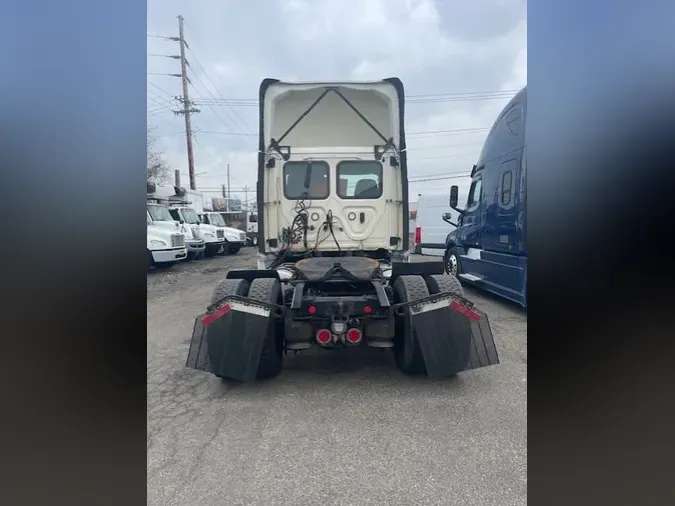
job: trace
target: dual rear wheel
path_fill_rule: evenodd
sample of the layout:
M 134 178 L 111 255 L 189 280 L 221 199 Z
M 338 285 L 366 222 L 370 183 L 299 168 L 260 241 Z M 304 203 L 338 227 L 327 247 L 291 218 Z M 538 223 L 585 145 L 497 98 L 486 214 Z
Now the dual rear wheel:
M 257 278 L 251 282 L 241 279 L 225 279 L 215 289 L 210 302 L 215 303 L 228 296 L 236 295 L 250 298 L 257 301 L 279 305 L 283 304 L 280 280 L 267 278 Z M 257 379 L 271 378 L 279 374 L 282 368 L 283 356 L 283 321 L 274 318 L 264 338 L 261 354 L 256 375 Z
M 427 373 L 418 337 L 413 327 L 411 313 L 407 309 L 404 314 L 395 316 L 395 329 L 394 352 L 396 364 L 403 373 L 414 375 Z M 444 292 L 449 292 L 462 296 L 464 295 L 463 289 L 457 278 L 447 275 L 433 275 L 425 278 L 413 275 L 399 276 L 393 286 L 394 303 L 403 303 Z M 257 278 L 251 282 L 241 279 L 225 279 L 214 290 L 211 302 L 215 303 L 230 295 L 248 297 L 254 300 L 283 306 L 283 297 L 279 280 L 268 278 Z M 274 318 L 264 339 L 256 376 L 257 379 L 271 378 L 278 375 L 282 368 L 284 344 L 284 320 Z
M 408 302 L 444 292 L 449 292 L 462 296 L 464 295 L 463 289 L 457 278 L 449 275 L 432 275 L 425 278 L 414 275 L 405 275 L 399 277 L 393 285 L 394 303 L 403 303 Z M 426 373 L 426 366 L 419 343 L 419 339 L 413 326 L 410 311 L 406 310 L 403 315 L 395 315 L 395 329 L 394 354 L 397 365 L 402 372 L 413 375 Z

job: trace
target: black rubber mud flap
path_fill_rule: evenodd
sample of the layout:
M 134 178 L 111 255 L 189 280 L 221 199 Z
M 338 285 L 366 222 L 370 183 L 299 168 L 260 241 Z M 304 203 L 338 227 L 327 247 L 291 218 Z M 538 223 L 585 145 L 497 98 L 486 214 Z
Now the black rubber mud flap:
M 228 296 L 210 308 L 196 319 L 186 365 L 187 367 L 213 373 L 219 377 L 245 382 L 255 380 L 264 340 L 274 322 L 274 318 L 283 314 L 283 307 L 254 300 L 239 296 Z
M 454 375 L 461 372 L 498 364 L 499 358 L 487 317 L 484 313 L 475 308 L 471 302 L 454 294 L 446 292 L 418 300 L 396 305 L 395 311 L 400 312 L 408 305 L 412 319 L 412 324 L 415 330 L 426 367 L 428 376 L 433 380 Z

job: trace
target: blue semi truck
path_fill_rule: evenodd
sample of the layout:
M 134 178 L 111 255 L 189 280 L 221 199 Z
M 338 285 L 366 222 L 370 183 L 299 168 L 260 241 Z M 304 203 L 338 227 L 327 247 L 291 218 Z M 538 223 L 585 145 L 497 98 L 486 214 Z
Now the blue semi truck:
M 451 186 L 449 206 L 459 212 L 457 228 L 446 237 L 445 270 L 460 280 L 513 301 L 527 308 L 527 252 L 526 185 L 527 165 L 526 161 L 527 139 L 526 119 L 527 113 L 526 86 L 514 96 L 502 111 L 489 132 L 478 160 L 471 173 L 472 180 L 465 208 L 458 208 L 458 186 Z

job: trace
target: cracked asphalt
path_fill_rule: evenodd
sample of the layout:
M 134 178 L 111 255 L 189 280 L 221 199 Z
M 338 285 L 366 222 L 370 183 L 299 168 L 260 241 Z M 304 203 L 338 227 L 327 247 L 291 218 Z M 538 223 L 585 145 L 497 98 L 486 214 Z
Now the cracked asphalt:
M 354 349 L 343 352 L 310 351 L 286 357 L 283 372 L 274 380 L 242 385 L 227 384 L 208 374 L 184 368 L 194 318 L 205 310 L 215 284 L 231 269 L 255 266 L 254 251 L 246 248 L 237 255 L 207 259 L 148 273 L 148 302 L 147 327 L 148 407 L 147 468 L 148 505 L 447 505 L 525 505 L 527 485 L 527 413 L 526 314 L 518 307 L 468 288 L 466 295 L 488 314 L 502 364 L 461 374 L 455 379 L 432 382 L 427 379 L 407 377 L 397 370 L 391 354 L 373 349 Z

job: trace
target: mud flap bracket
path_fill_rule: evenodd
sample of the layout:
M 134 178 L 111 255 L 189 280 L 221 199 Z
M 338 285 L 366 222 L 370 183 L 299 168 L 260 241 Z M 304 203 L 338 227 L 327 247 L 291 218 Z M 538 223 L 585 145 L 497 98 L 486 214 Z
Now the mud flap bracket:
M 425 363 L 428 375 L 432 380 L 454 375 L 460 372 L 498 364 L 499 358 L 487 315 L 476 308 L 470 301 L 449 292 L 445 292 L 421 299 L 399 304 L 393 306 L 396 315 L 401 316 L 407 313 L 411 316 L 412 330 L 417 338 Z
M 241 381 L 251 381 L 255 379 L 263 343 L 269 332 L 272 332 L 275 318 L 282 318 L 285 314 L 285 307 L 252 300 L 248 298 L 234 295 L 226 297 L 208 308 L 207 312 L 196 318 L 186 363 L 186 367 L 213 373 L 216 376 Z

